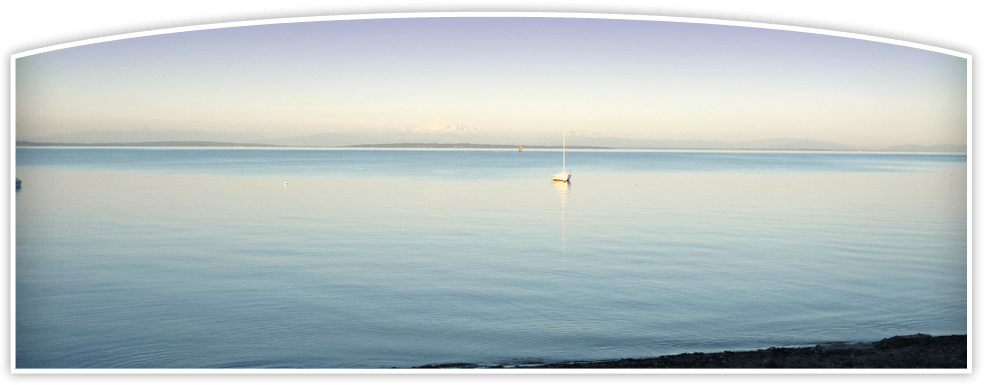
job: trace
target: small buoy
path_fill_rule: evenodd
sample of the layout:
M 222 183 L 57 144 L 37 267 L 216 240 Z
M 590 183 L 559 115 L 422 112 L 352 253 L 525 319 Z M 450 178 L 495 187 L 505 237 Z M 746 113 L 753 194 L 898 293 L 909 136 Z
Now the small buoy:
M 523 150 L 522 146 L 519 146 L 519 152 L 522 152 Z
M 288 184 L 288 182 L 284 182 L 284 186 L 287 186 Z

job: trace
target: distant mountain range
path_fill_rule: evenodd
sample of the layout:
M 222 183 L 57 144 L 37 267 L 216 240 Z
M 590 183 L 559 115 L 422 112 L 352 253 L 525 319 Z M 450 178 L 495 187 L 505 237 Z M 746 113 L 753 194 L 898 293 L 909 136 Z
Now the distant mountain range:
M 478 130 L 470 126 L 465 126 L 461 124 L 449 122 L 440 118 L 436 118 L 424 123 L 409 131 L 413 133 L 424 134 L 478 134 Z
M 892 146 L 881 149 L 881 151 L 896 152 L 958 152 L 962 153 L 966 152 L 965 146 L 944 144 L 945 145 L 932 145 L 928 146 L 916 145 L 902 145 Z
M 414 128 L 388 132 L 366 133 L 326 132 L 310 135 L 290 137 L 278 137 L 250 132 L 209 132 L 202 130 L 79 131 L 34 138 L 17 138 L 17 146 L 36 145 L 105 145 L 110 146 L 131 145 L 160 146 L 274 146 L 297 147 L 344 147 L 348 146 L 371 147 L 459 147 L 471 145 L 479 147 L 506 147 L 551 148 L 560 147 L 561 141 L 560 135 L 529 139 L 520 139 L 501 136 L 481 135 L 476 128 L 436 118 L 421 124 Z M 565 143 L 572 148 L 717 150 L 793 150 L 840 151 L 942 152 L 966 153 L 966 145 L 900 145 L 881 148 L 861 148 L 846 144 L 799 138 L 784 138 L 737 142 L 710 140 L 682 140 L 636 139 L 603 136 L 595 131 L 570 131 Z
M 267 135 L 251 132 L 210 132 L 202 130 L 154 130 L 143 129 L 130 131 L 108 130 L 102 130 L 80 131 L 55 134 L 47 136 L 34 138 L 17 138 L 18 141 L 26 140 L 36 142 L 61 143 L 116 143 L 139 142 L 167 142 L 171 141 L 194 142 L 225 142 L 248 143 L 265 143 L 274 138 Z

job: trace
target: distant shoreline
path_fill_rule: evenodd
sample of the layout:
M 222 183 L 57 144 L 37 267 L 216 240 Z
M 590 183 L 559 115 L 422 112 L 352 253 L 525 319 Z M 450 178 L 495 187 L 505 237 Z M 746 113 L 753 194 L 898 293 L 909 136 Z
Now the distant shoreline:
M 17 147 L 281 147 L 281 146 L 262 144 L 239 143 L 223 142 L 197 141 L 165 141 L 143 142 L 122 142 L 100 143 L 71 143 L 18 141 L 15 142 Z
M 358 149 L 363 148 L 380 149 L 518 149 L 522 147 L 528 149 L 561 149 L 563 146 L 529 145 L 511 145 L 460 143 L 408 143 L 368 144 L 337 146 L 288 146 L 264 144 L 202 141 L 168 141 L 134 142 L 90 143 L 67 143 L 22 141 L 18 140 L 15 147 L 191 147 L 214 148 L 295 148 Z M 810 152 L 838 152 L 883 153 L 901 152 L 912 153 L 931 153 L 966 154 L 966 152 L 914 151 L 906 151 L 882 149 L 854 150 L 754 148 L 677 148 L 633 147 L 566 146 L 574 150 L 582 149 L 595 150 L 654 150 L 677 151 L 734 151 L 738 152 L 759 151 Z
M 513 365 L 482 366 L 466 363 L 447 363 L 419 366 L 414 369 L 633 369 L 834 369 L 838 368 L 847 369 L 967 369 L 967 335 L 933 336 L 922 334 L 903 336 L 896 336 L 875 342 L 850 344 L 842 343 L 829 343 L 799 348 L 771 348 L 752 351 L 728 351 L 716 353 L 688 353 L 651 358 L 561 362 L 553 363 L 528 363 Z

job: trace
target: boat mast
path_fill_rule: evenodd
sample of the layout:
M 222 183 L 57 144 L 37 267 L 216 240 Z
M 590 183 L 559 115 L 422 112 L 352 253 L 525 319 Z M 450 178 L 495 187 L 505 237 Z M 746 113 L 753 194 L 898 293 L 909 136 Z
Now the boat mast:
M 566 111 L 565 111 L 563 123 L 563 144 L 562 157 L 563 159 L 562 172 L 567 172 L 566 167 L 565 159 L 566 145 Z

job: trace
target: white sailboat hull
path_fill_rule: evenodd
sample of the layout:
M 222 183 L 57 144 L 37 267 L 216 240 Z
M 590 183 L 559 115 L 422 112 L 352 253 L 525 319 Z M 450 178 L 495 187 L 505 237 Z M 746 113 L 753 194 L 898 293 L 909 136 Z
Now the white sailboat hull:
M 570 179 L 571 175 L 566 172 L 560 172 L 562 173 L 554 174 L 553 177 L 552 177 L 554 181 L 561 181 L 568 182 Z

